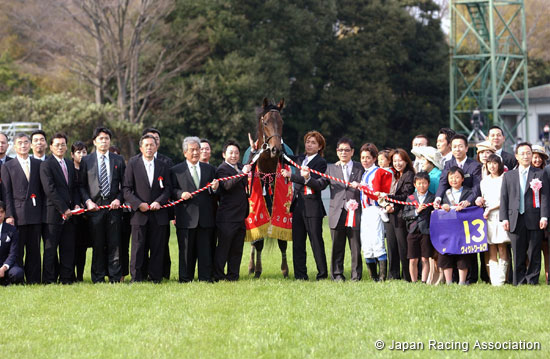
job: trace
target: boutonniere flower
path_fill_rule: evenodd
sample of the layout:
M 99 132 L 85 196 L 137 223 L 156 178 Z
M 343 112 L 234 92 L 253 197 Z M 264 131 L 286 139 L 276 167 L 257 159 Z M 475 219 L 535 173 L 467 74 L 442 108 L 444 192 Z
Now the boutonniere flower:
M 33 205 L 34 206 L 36 206 L 36 196 L 35 194 L 31 194 L 30 198 L 31 198 Z
M 540 191 L 542 187 L 542 182 L 539 178 L 535 178 L 531 180 L 530 185 L 531 190 L 532 188 L 533 196 L 533 207 L 536 208 L 540 208 Z
M 352 199 L 348 201 L 347 201 L 345 205 L 345 209 L 348 211 L 346 219 L 346 226 L 349 227 L 354 227 L 356 226 L 355 219 L 355 209 L 356 211 L 359 205 L 356 200 Z
M 158 179 L 161 190 L 162 189 L 164 188 L 163 181 L 164 180 L 162 176 L 159 176 Z
M 115 164 L 114 169 L 117 169 L 119 167 L 116 165 Z

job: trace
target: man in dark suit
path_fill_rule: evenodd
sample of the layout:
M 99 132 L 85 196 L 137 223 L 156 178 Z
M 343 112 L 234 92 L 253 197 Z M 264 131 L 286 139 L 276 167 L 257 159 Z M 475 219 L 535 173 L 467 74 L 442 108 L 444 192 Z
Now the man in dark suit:
M 216 281 L 223 280 L 235 281 L 239 279 L 239 271 L 242 257 L 244 240 L 246 233 L 245 220 L 249 213 L 249 207 L 248 196 L 246 191 L 248 180 L 247 176 L 228 180 L 221 182 L 219 189 L 220 200 L 216 216 L 216 221 L 218 237 L 218 243 L 215 251 L 214 278 Z M 252 166 L 239 164 L 240 154 L 240 148 L 237 142 L 230 140 L 223 146 L 223 157 L 225 161 L 216 169 L 216 178 L 222 178 L 250 172 Z M 227 274 L 225 274 L 224 269 L 227 263 Z
M 124 176 L 123 187 L 124 198 L 131 206 L 133 213 L 131 221 L 132 229 L 131 268 L 132 281 L 139 282 L 148 278 L 156 283 L 161 283 L 163 276 L 163 263 L 166 237 L 169 221 L 168 212 L 160 206 L 167 203 L 170 197 L 171 185 L 169 168 L 162 162 L 154 157 L 158 147 L 155 137 L 148 135 L 143 135 L 140 140 L 140 150 L 142 154 L 132 157 L 128 162 Z M 148 257 L 147 273 L 143 269 L 144 261 Z
M 500 212 L 499 214 L 505 230 L 509 231 L 512 244 L 513 262 L 513 285 L 528 284 L 538 284 L 541 267 L 541 245 L 543 237 L 543 230 L 547 227 L 549 206 L 548 201 L 548 180 L 542 170 L 531 166 L 532 154 L 531 144 L 525 142 L 517 145 L 516 149 L 517 169 L 509 171 L 504 174 L 501 192 Z M 535 192 L 532 188 L 538 188 Z M 526 268 L 527 259 L 529 263 Z
M 328 278 L 327 264 L 322 229 L 323 218 L 326 214 L 321 197 L 321 192 L 328 184 L 321 180 L 321 176 L 311 173 L 309 169 L 313 169 L 323 173 L 327 170 L 327 164 L 322 155 L 325 145 L 325 138 L 318 131 L 310 131 L 304 136 L 305 154 L 299 156 L 294 160 L 305 168 L 298 174 L 294 174 L 290 171 L 282 169 L 282 174 L 294 183 L 294 195 L 290 209 L 292 213 L 292 238 L 294 275 L 297 280 L 308 280 L 306 260 L 306 239 L 309 235 L 309 238 L 317 268 L 317 280 Z
M 331 260 L 331 278 L 336 281 L 341 281 L 345 280 L 344 273 L 344 259 L 346 242 L 346 238 L 348 239 L 351 253 L 351 279 L 355 281 L 361 280 L 362 276 L 362 265 L 360 235 L 360 220 L 361 218 L 360 193 L 357 189 L 360 183 L 362 176 L 364 170 L 360 163 L 352 161 L 354 150 L 351 139 L 344 137 L 339 140 L 337 144 L 337 153 L 339 160 L 339 164 L 330 164 L 327 169 L 326 174 L 344 180 L 352 185 L 345 185 L 341 183 L 322 178 L 326 185 L 330 184 L 331 198 L 329 212 L 329 225 L 333 242 Z M 348 218 L 348 213 L 351 215 L 346 206 L 354 200 L 358 205 L 354 213 L 354 218 Z M 351 226 L 347 226 L 347 218 L 354 224 Z
M 14 147 L 17 154 L 16 160 L 8 162 L 1 167 L 2 179 L 7 216 L 6 223 L 17 226 L 19 234 L 19 251 L 18 256 L 22 261 L 25 257 L 24 267 L 27 284 L 37 284 L 41 282 L 41 264 L 40 241 L 42 225 L 42 216 L 44 197 L 40 176 L 40 166 L 42 162 L 29 156 L 30 144 L 30 137 L 25 134 L 17 134 L 14 139 Z
M 42 130 L 35 130 L 30 135 L 32 154 L 30 157 L 41 161 L 42 162 L 46 160 L 47 156 L 46 157 L 47 144 L 46 133 Z M 42 226 L 41 233 L 42 239 L 45 245 L 47 228 L 46 221 L 46 200 L 42 201 L 43 205 L 42 212 Z
M 32 157 L 41 161 L 43 161 L 47 158 L 46 154 L 47 146 L 47 141 L 45 132 L 41 130 L 37 130 L 32 132 L 30 137 L 31 143 L 32 153 L 33 151 Z
M 212 255 L 211 238 L 214 234 L 215 223 L 215 209 L 212 201 L 212 197 L 217 189 L 219 184 L 215 177 L 215 168 L 208 164 L 199 162 L 200 154 L 200 139 L 196 137 L 186 137 L 183 142 L 183 151 L 186 161 L 174 166 L 171 171 L 171 176 L 173 198 L 186 200 L 175 207 L 177 233 L 179 252 L 179 282 L 190 282 L 194 279 L 195 266 L 198 259 L 198 281 L 212 281 Z M 211 181 L 213 186 L 191 197 L 191 193 L 205 186 Z
M 67 137 L 61 133 L 57 133 L 50 139 L 50 150 L 53 154 L 40 165 L 40 178 L 46 198 L 46 233 L 43 262 L 43 282 L 47 284 L 57 282 L 58 276 L 60 282 L 64 284 L 71 284 L 74 280 L 75 232 L 75 226 L 71 216 L 71 209 L 79 209 L 80 197 L 73 162 L 63 158 L 67 150 Z M 59 246 L 59 267 L 57 252 Z
M 91 278 L 94 283 L 104 282 L 106 274 L 111 282 L 119 282 L 121 277 L 121 269 L 119 253 L 120 245 L 122 211 L 120 207 L 124 200 L 122 190 L 122 185 L 125 168 L 125 163 L 122 157 L 109 151 L 112 133 L 109 129 L 102 127 L 97 127 L 93 134 L 93 141 L 96 151 L 83 158 L 81 162 L 81 170 L 82 176 L 80 190 L 82 200 L 89 211 L 88 218 L 92 236 L 93 250 L 91 272 Z M 110 205 L 109 210 L 98 210 L 98 206 Z
M 5 204 L 0 200 L 0 285 L 17 284 L 23 283 L 24 277 L 23 269 L 18 265 L 22 260 L 19 256 L 18 242 L 19 238 L 17 230 L 15 227 L 7 223 L 3 223 L 5 216 Z
M 157 152 L 160 147 L 160 131 L 155 128 L 147 128 L 142 132 L 142 136 L 147 134 L 153 136 L 156 140 L 158 146 L 157 151 L 154 156 L 157 159 L 166 164 L 168 169 L 172 168 L 174 164 L 173 160 L 167 156 Z M 171 265 L 171 261 L 169 247 L 170 231 L 169 227 L 165 235 L 166 236 L 165 245 L 163 264 L 163 277 L 170 280 Z M 174 208 L 167 208 L 166 210 L 168 214 L 170 219 L 174 219 Z M 145 268 L 147 267 L 147 263 L 145 263 Z
M 488 139 L 492 145 L 497 149 L 496 154 L 501 157 L 505 166 L 510 170 L 514 169 L 518 165 L 518 161 L 514 155 L 503 150 L 503 146 L 506 139 L 504 135 L 503 131 L 500 127 L 496 126 L 492 126 L 489 130 Z

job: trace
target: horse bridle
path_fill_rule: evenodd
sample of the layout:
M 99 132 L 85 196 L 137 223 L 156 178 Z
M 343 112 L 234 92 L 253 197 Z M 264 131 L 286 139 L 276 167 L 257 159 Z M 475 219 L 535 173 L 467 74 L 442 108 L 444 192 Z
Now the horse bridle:
M 266 125 L 264 124 L 264 120 L 265 116 L 271 112 L 276 112 L 280 113 L 280 111 L 276 109 L 271 109 L 262 116 L 260 120 L 261 120 L 262 128 L 262 133 L 263 139 L 262 150 L 266 150 L 270 148 L 268 141 L 275 137 L 279 137 L 282 141 L 282 136 L 278 134 L 275 134 L 270 136 L 266 138 L 265 131 Z

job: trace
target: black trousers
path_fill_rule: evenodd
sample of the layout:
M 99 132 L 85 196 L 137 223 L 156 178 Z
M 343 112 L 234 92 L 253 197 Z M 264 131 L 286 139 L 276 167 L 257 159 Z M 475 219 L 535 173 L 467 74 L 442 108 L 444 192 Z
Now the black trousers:
M 322 217 L 305 217 L 302 210 L 296 209 L 292 218 L 292 236 L 293 258 L 294 274 L 296 279 L 301 279 L 306 280 L 308 279 L 306 259 L 307 259 L 306 246 L 306 239 L 309 235 L 310 242 L 317 268 L 316 280 L 325 279 L 328 277 L 327 263 L 325 251 L 324 242 L 322 235 Z
M 58 279 L 62 284 L 71 284 L 74 280 L 74 265 L 75 243 L 75 226 L 72 218 L 62 224 L 47 224 L 46 231 L 46 238 L 44 250 L 43 267 L 43 283 L 47 284 L 56 283 Z
M 41 283 L 41 261 L 40 240 L 42 228 L 42 224 L 31 224 L 27 225 L 22 225 L 17 227 L 19 234 L 19 252 L 18 257 L 22 262 L 24 257 L 24 263 L 17 264 L 23 268 L 25 275 L 27 284 L 36 284 Z
M 14 265 L 7 271 L 5 273 L 3 278 L 0 278 L 0 285 L 5 286 L 12 284 L 22 284 L 24 281 L 24 270 L 20 267 L 16 265 Z
M 389 270 L 388 279 L 398 279 L 402 278 L 410 283 L 411 280 L 407 255 L 407 232 L 405 223 L 399 216 L 397 219 L 399 225 L 394 227 L 393 222 L 394 224 L 396 214 L 390 212 L 389 216 L 391 220 L 387 223 L 383 223 L 386 231 L 386 238 L 388 250 L 387 249 L 389 265 Z M 400 274 L 402 271 L 402 277 Z M 401 266 L 401 272 L 400 269 L 400 264 Z
M 510 233 L 513 257 L 513 285 L 530 284 L 538 284 L 541 267 L 541 250 L 542 240 L 544 235 L 542 230 L 528 230 L 525 225 L 524 216 L 519 214 L 515 231 Z M 529 259 L 529 264 L 526 268 L 526 260 Z
M 164 235 L 168 229 L 168 225 L 159 225 L 150 219 L 146 225 L 132 225 L 131 265 L 130 263 L 131 271 L 132 281 L 138 282 L 149 279 L 158 283 L 162 281 L 163 273 L 163 266 L 166 236 Z M 144 270 L 144 263 L 147 259 L 147 271 Z
M 225 222 L 217 223 L 218 244 L 215 252 L 214 275 L 215 280 L 224 280 L 235 281 L 239 279 L 239 274 L 242 257 L 244 242 L 246 231 L 244 221 L 240 222 Z M 227 263 L 227 274 L 225 274 L 225 266 Z
M 333 243 L 332 243 L 331 266 L 331 278 L 334 280 L 345 280 L 344 271 L 344 263 L 346 243 L 346 238 L 348 239 L 351 255 L 351 280 L 359 281 L 362 277 L 362 262 L 361 253 L 360 234 L 359 225 L 354 228 L 345 226 L 345 223 L 347 212 L 343 210 L 336 228 L 330 230 Z
M 88 219 L 87 215 L 79 215 L 72 219 L 75 221 L 75 231 L 76 235 L 75 246 L 75 265 L 76 273 L 75 277 L 77 281 L 82 281 L 83 277 L 86 260 L 87 248 L 92 247 L 92 234 L 89 227 L 88 223 Z
M 170 224 L 165 234 L 165 246 L 163 264 L 163 277 L 166 279 L 170 279 L 171 269 L 171 261 L 169 244 L 170 236 Z M 165 209 L 169 212 L 169 218 L 174 219 L 174 208 L 170 208 Z
M 214 232 L 214 228 L 204 228 L 198 227 L 196 228 L 177 228 L 177 235 L 179 251 L 179 282 L 189 282 L 194 279 L 195 267 L 198 260 L 198 277 L 199 281 L 212 281 L 212 262 L 211 239 Z
M 105 276 L 108 276 L 111 282 L 119 282 L 121 277 L 121 270 L 119 253 L 120 253 L 122 210 L 102 210 L 95 212 L 89 212 L 88 217 L 89 227 L 92 234 L 93 251 L 92 255 L 91 276 L 92 282 L 96 283 L 105 281 Z M 110 204 L 110 201 L 105 201 L 109 203 L 97 202 L 98 205 Z
M 127 212 L 123 210 L 122 216 L 121 227 L 121 236 L 119 254 L 121 270 L 121 276 L 126 276 L 130 274 L 129 268 L 130 260 L 129 250 L 130 248 L 130 239 L 132 230 L 130 222 L 132 216 L 132 212 Z

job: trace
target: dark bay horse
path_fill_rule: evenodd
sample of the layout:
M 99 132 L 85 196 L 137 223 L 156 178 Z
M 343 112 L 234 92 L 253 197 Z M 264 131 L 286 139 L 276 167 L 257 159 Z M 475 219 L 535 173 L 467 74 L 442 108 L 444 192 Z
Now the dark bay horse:
M 272 104 L 264 97 L 262 109 L 258 117 L 257 141 L 254 147 L 262 151 L 256 162 L 255 172 L 259 172 L 262 187 L 265 191 L 265 199 L 270 214 L 272 206 L 276 172 L 278 163 L 281 161 L 283 150 L 282 142 L 283 126 L 283 120 L 281 116 L 281 111 L 284 105 L 284 98 L 276 105 Z M 262 272 L 261 254 L 264 246 L 264 240 L 260 239 L 252 243 L 252 246 L 249 265 L 249 274 L 254 273 L 256 278 L 259 278 Z M 287 242 L 279 239 L 278 243 L 282 256 L 281 270 L 284 277 L 288 277 L 288 267 L 286 255 Z

